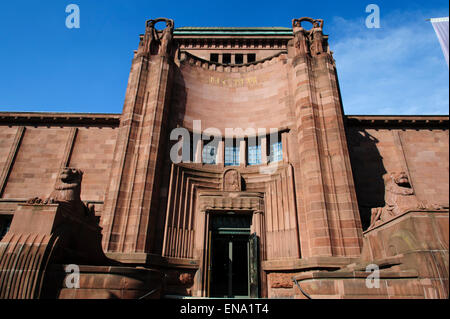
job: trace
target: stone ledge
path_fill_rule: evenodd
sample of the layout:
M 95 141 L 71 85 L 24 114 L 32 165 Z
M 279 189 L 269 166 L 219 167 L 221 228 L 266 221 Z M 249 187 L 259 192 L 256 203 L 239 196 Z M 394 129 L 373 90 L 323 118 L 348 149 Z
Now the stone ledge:
M 140 274 L 155 273 L 159 274 L 159 271 L 152 269 L 145 268 L 141 267 L 134 267 L 112 266 L 103 266 L 83 265 L 79 265 L 79 268 L 82 273 L 89 273 L 93 274 L 97 273 L 106 274 L 119 274 L 124 275 L 128 274 L 133 275 Z M 62 269 L 68 265 L 52 265 L 51 271 L 63 271 Z
M 372 273 L 363 271 L 344 271 L 328 272 L 315 271 L 298 274 L 292 278 L 298 281 L 320 279 L 336 279 L 340 278 L 344 279 L 361 278 L 366 278 Z M 418 278 L 418 272 L 415 270 L 389 271 L 386 271 L 380 270 L 380 279 L 397 278 Z
M 181 258 L 165 257 L 153 254 L 143 253 L 128 253 L 109 252 L 105 253 L 108 258 L 118 261 L 125 264 L 134 264 L 155 266 L 164 267 L 186 268 L 191 269 L 197 269 L 199 266 L 199 261 L 195 259 Z
M 356 262 L 359 258 L 345 257 L 310 257 L 312 258 L 300 259 L 292 259 L 270 260 L 262 261 L 262 269 L 267 272 L 272 271 L 303 271 L 309 269 L 339 269 L 349 264 Z
M 415 213 L 428 214 L 449 214 L 449 211 L 447 208 L 440 210 L 424 210 L 420 209 L 408 210 L 396 216 L 395 216 L 388 220 L 382 223 L 378 224 L 367 230 L 363 232 L 363 235 L 369 234 L 373 231 L 400 219 L 405 216 L 408 215 Z

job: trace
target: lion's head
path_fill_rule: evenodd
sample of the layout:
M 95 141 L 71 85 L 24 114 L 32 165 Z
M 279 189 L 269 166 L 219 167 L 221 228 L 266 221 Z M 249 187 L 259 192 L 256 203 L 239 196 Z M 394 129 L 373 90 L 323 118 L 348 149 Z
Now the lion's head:
M 387 174 L 386 179 L 386 184 L 394 184 L 400 187 L 408 188 L 412 188 L 408 177 L 406 173 L 405 172 L 401 172 L 397 173 L 395 172 L 393 173 Z
M 73 168 L 63 168 L 60 173 L 59 178 L 63 185 L 64 184 L 69 184 L 73 186 L 74 187 L 81 184 L 83 173 L 81 170 Z

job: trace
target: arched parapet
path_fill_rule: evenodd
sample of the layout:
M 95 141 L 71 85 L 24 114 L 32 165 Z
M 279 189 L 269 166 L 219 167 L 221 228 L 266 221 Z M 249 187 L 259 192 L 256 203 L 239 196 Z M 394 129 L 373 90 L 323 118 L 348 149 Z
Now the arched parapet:
M 274 55 L 253 62 L 241 64 L 224 64 L 219 62 L 215 62 L 203 59 L 186 51 L 180 53 L 180 60 L 182 64 L 186 64 L 204 69 L 220 72 L 241 73 L 246 72 L 250 72 L 257 69 L 261 69 L 269 65 L 271 65 L 280 61 L 286 61 L 286 52 L 280 52 Z

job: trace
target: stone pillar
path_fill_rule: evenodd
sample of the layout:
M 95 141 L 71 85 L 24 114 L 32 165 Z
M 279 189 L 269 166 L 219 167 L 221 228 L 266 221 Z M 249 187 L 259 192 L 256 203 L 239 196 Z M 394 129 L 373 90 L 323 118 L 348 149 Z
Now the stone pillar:
M 339 92 L 337 86 L 337 78 L 332 57 L 329 53 L 323 52 L 312 57 L 308 52 L 295 52 L 291 46 L 289 54 L 291 58 L 295 115 L 300 165 L 296 171 L 297 188 L 297 200 L 299 208 L 298 217 L 301 249 L 303 258 L 321 256 L 359 256 L 361 247 L 362 232 L 349 158 L 343 122 L 343 115 Z
M 194 163 L 202 163 L 203 144 L 203 139 L 202 141 L 201 139 L 197 141 L 197 144 L 195 148 L 194 159 Z
M 224 166 L 224 144 L 225 144 L 223 140 L 222 140 L 220 141 L 219 142 L 216 157 L 216 164 L 223 168 Z
M 343 118 L 343 111 L 339 89 L 336 69 L 332 55 L 327 52 L 315 57 L 315 69 L 316 89 L 319 93 L 319 103 L 321 107 L 320 120 L 321 118 L 324 169 L 329 191 L 327 199 L 329 203 L 333 246 L 333 254 L 344 256 L 359 256 L 362 246 L 362 228 L 350 160 Z
M 246 140 L 244 139 L 240 139 L 236 140 L 239 141 L 239 160 L 240 166 L 246 166 L 246 155 L 247 151 L 246 144 Z
M 261 138 L 261 164 L 265 164 L 264 165 L 268 163 L 267 148 L 267 137 L 265 136 Z
M 140 54 L 133 60 L 125 100 L 112 166 L 109 185 L 106 194 L 103 221 L 104 236 L 103 245 L 104 250 L 109 252 L 132 253 L 147 253 L 151 244 L 153 232 L 156 223 L 152 222 L 158 208 L 159 188 L 159 182 L 158 174 L 161 170 L 164 154 L 164 142 L 161 138 L 166 136 L 166 131 L 173 66 L 173 59 L 170 53 L 162 52 L 154 55 L 150 53 Z M 170 38 L 165 42 L 170 44 Z

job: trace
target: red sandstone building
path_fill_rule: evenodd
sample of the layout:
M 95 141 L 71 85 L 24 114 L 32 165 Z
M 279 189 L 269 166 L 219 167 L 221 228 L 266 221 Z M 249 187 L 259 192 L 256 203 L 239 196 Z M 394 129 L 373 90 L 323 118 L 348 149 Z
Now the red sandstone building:
M 448 116 L 345 116 L 343 111 L 335 62 L 320 20 L 301 18 L 293 21 L 293 28 L 174 28 L 173 21 L 166 19 L 149 20 L 133 60 L 122 114 L 32 113 L 0 113 L 0 239 L 0 298 L 165 298 L 185 296 L 207 297 L 330 298 L 448 298 L 449 187 Z M 72 263 L 80 269 L 79 289 L 67 286 L 68 267 Z M 367 279 L 374 264 L 379 268 L 377 286 Z M 154 28 L 159 21 L 167 24 L 162 32 Z

